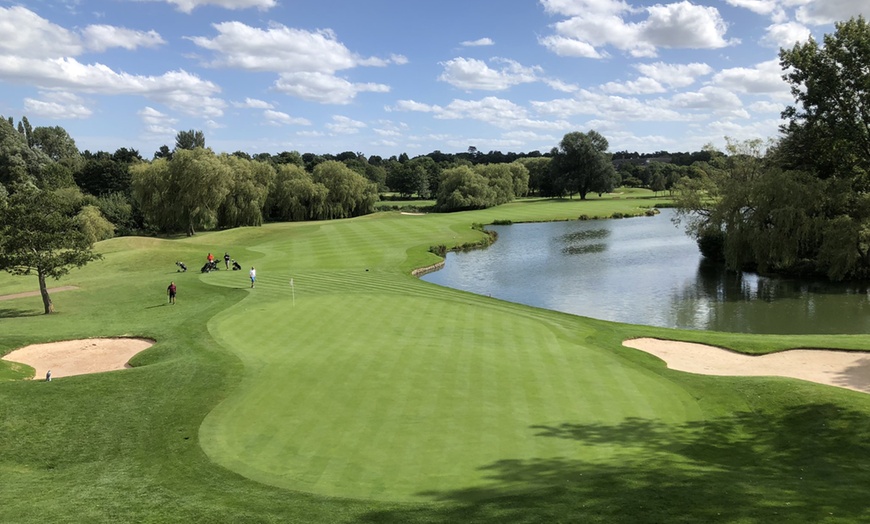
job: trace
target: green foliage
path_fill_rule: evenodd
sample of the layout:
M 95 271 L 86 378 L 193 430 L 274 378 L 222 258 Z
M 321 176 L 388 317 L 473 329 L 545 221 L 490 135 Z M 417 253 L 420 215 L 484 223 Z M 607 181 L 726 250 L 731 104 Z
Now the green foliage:
M 84 235 L 88 243 L 93 244 L 99 241 L 106 240 L 114 236 L 115 228 L 113 224 L 104 217 L 98 207 L 91 205 L 85 205 L 75 217 L 76 223 L 79 229 Z
M 326 188 L 327 192 L 322 215 L 317 218 L 325 219 L 344 218 L 363 215 L 373 212 L 375 203 L 378 199 L 377 189 L 376 185 L 348 168 L 343 163 L 336 161 L 327 161 L 317 165 L 312 174 L 312 180 Z
M 468 166 L 461 166 L 443 170 L 436 200 L 436 209 L 443 212 L 485 208 L 491 206 L 496 200 L 496 194 L 486 178 Z
M 220 205 L 218 216 L 219 227 L 260 226 L 263 222 L 263 214 L 269 189 L 275 176 L 275 170 L 270 164 L 246 159 L 231 155 L 222 155 L 218 158 L 228 167 L 231 179 L 228 193 Z
M 102 196 L 97 199 L 97 206 L 102 214 L 115 227 L 118 235 L 127 235 L 132 234 L 136 227 L 133 216 L 133 209 L 131 204 L 127 197 L 123 194 L 115 192 L 107 194 Z
M 33 149 L 28 145 L 27 136 L 14 128 L 9 120 L 0 117 L 0 182 L 10 193 L 17 190 L 36 187 L 41 172 L 44 166 L 52 161 L 41 151 Z
M 176 136 L 175 150 L 192 150 L 198 148 L 204 149 L 206 146 L 204 134 L 201 130 L 188 130 L 184 131 L 179 131 Z
M 588 192 L 603 193 L 612 191 L 618 177 L 610 159 L 610 155 L 606 153 L 608 146 L 608 141 L 596 131 L 592 130 L 586 133 L 574 132 L 565 135 L 559 145 L 551 162 L 551 175 L 554 179 L 554 188 L 557 194 L 580 195 L 581 200 L 585 200 Z
M 60 279 L 73 268 L 80 267 L 101 257 L 92 251 L 93 242 L 82 229 L 84 219 L 78 219 L 77 215 L 81 212 L 81 195 L 73 193 L 62 194 L 57 192 L 34 190 L 17 192 L 9 198 L 7 206 L 0 211 L 0 268 L 14 275 L 37 274 L 46 314 L 54 310 L 46 286 L 46 278 Z M 99 213 L 94 210 L 85 212 L 97 223 Z
M 218 210 L 232 187 L 233 177 L 230 167 L 215 156 L 211 150 L 198 148 L 192 150 L 182 149 L 175 151 L 171 160 L 159 159 L 149 164 L 137 164 L 131 166 L 133 193 L 147 223 L 165 232 L 184 232 L 190 236 L 200 229 L 216 228 L 218 221 Z
M 278 165 L 276 174 L 268 195 L 267 207 L 271 210 L 269 215 L 279 220 L 296 221 L 317 219 L 321 217 L 326 207 L 327 188 L 320 184 L 315 184 L 310 174 L 302 167 L 294 164 Z

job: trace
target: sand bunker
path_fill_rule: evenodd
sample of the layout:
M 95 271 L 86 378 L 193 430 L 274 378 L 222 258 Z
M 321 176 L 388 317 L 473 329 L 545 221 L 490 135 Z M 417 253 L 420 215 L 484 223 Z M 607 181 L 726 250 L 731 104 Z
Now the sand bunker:
M 748 356 L 707 345 L 647 338 L 624 340 L 623 345 L 652 354 L 664 360 L 669 368 L 699 374 L 729 376 L 776 376 L 794 378 L 863 392 L 870 393 L 870 353 L 850 351 L 814 350 L 792 350 L 760 356 Z
M 1 358 L 5 360 L 26 364 L 36 369 L 35 379 L 43 379 L 50 368 L 54 378 L 130 368 L 128 362 L 133 356 L 153 345 L 154 340 L 135 338 L 96 338 L 30 345 L 13 351 Z

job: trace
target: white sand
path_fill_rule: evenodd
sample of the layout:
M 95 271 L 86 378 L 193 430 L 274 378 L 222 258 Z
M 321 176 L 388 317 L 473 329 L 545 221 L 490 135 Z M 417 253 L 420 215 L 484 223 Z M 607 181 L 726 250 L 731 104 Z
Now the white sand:
M 647 338 L 624 340 L 623 345 L 652 354 L 664 360 L 669 368 L 697 374 L 732 376 L 777 376 L 794 378 L 863 392 L 870 393 L 870 352 L 842 351 L 815 349 L 793 350 L 760 356 L 749 356 L 707 345 Z
M 49 368 L 54 378 L 130 368 L 128 362 L 133 356 L 153 345 L 153 340 L 134 338 L 96 338 L 30 345 L 13 351 L 1 358 L 5 360 L 26 364 L 36 369 L 35 379 L 44 379 Z

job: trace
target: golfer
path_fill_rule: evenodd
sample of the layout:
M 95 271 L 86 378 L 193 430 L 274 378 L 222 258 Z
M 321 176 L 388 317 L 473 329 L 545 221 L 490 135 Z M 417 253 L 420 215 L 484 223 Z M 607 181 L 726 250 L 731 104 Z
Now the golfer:
M 176 294 L 177 290 L 176 286 L 173 280 L 168 287 L 167 289 L 167 293 L 169 297 L 169 303 L 171 304 L 175 304 L 176 302 Z
M 255 283 L 256 279 L 256 271 L 254 267 L 252 267 L 249 273 L 251 282 L 251 288 L 254 288 Z

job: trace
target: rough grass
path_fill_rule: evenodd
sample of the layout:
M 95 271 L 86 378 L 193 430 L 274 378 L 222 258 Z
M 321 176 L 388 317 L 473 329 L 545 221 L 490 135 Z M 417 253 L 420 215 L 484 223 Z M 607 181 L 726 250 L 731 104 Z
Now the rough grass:
M 601 198 L 584 202 L 529 200 L 474 213 L 416 216 L 387 213 L 352 220 L 274 225 L 198 235 L 192 239 L 116 239 L 99 245 L 106 257 L 61 281 L 81 288 L 55 295 L 57 315 L 42 316 L 39 296 L 0 303 L 0 354 L 27 343 L 83 337 L 132 335 L 155 338 L 158 344 L 134 358 L 135 369 L 45 382 L 13 380 L 24 372 L 0 363 L 0 413 L 0 521 L 151 522 L 857 522 L 867 518 L 864 487 L 870 482 L 870 402 L 867 395 L 793 380 L 705 377 L 670 371 L 655 357 L 620 346 L 623 338 L 650 336 L 703 342 L 757 353 L 797 346 L 869 349 L 870 336 L 761 336 L 679 331 L 609 323 L 502 302 L 428 284 L 408 276 L 409 270 L 439 260 L 427 251 L 430 244 L 461 245 L 481 237 L 470 225 L 501 219 L 516 222 L 632 212 L 651 201 Z M 206 253 L 228 251 L 246 270 L 199 274 Z M 36 283 L 26 278 L 1 277 L 0 290 L 25 290 Z M 178 305 L 165 305 L 165 288 L 171 278 L 179 285 Z M 251 291 L 246 271 L 253 264 L 259 270 L 258 286 Z M 174 273 L 177 258 L 187 262 L 189 273 Z

